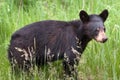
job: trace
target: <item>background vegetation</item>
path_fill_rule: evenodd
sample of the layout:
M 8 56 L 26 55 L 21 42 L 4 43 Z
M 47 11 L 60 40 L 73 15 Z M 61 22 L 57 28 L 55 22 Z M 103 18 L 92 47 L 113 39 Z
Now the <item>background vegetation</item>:
M 109 11 L 109 17 L 105 23 L 107 29 L 106 34 L 108 35 L 109 39 L 105 44 L 101 44 L 94 41 L 94 40 L 89 43 L 83 55 L 82 55 L 80 63 L 78 68 L 79 78 L 81 80 L 120 80 L 120 1 L 118 0 L 0 0 L 0 80 L 27 80 L 23 77 L 26 75 L 22 76 L 21 74 L 21 77 L 16 79 L 15 76 L 11 75 L 10 66 L 7 57 L 7 48 L 9 44 L 10 37 L 13 32 L 25 25 L 38 21 L 51 19 L 54 20 L 62 20 L 67 21 L 77 19 L 79 19 L 78 13 L 79 15 L 80 10 L 86 10 L 89 14 L 94 13 L 99 13 L 104 9 L 108 9 Z M 42 69 L 41 74 L 39 74 L 35 71 L 33 72 L 35 76 L 34 79 L 36 80 L 40 79 L 41 80 L 58 80 L 62 73 L 62 65 L 57 62 L 55 64 L 54 62 L 52 66 L 51 64 L 48 70 L 46 66 L 46 68 Z

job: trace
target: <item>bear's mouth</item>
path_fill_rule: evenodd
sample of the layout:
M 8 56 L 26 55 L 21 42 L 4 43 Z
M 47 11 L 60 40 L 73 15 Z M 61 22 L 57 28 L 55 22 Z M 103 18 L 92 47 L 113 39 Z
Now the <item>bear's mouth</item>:
M 105 38 L 100 39 L 100 40 L 95 38 L 96 41 L 101 43 L 105 43 L 108 39 L 107 37 Z

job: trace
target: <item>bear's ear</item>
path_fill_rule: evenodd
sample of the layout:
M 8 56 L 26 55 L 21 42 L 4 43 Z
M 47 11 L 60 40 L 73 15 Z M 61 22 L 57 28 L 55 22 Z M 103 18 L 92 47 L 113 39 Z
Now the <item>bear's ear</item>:
M 83 10 L 81 10 L 79 14 L 80 18 L 83 23 L 86 22 L 90 21 L 89 20 L 89 15 Z
M 99 15 L 103 20 L 104 21 L 107 19 L 108 15 L 108 10 L 106 9 L 102 11 Z

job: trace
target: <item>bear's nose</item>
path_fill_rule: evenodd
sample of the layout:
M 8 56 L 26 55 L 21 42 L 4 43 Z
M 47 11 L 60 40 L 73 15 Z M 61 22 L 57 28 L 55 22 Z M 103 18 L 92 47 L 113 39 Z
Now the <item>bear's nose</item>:
M 106 37 L 102 39 L 103 43 L 107 41 L 109 39 Z

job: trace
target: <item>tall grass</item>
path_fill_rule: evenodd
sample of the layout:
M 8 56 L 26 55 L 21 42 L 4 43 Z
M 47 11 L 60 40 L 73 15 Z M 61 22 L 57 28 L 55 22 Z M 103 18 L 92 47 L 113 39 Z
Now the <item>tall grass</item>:
M 82 80 L 120 80 L 120 13 L 120 8 L 120 4 L 119 0 L 69 0 L 23 0 L 19 0 L 16 2 L 17 0 L 1 0 L 0 3 L 0 62 L 0 80 L 16 80 L 15 76 L 11 75 L 9 61 L 8 63 L 7 54 L 7 47 L 8 47 L 11 34 L 16 30 L 27 24 L 32 23 L 38 21 L 51 19 L 58 20 L 63 20 L 67 21 L 76 19 L 80 19 L 78 15 L 80 10 L 85 10 L 89 13 L 99 13 L 104 9 L 108 9 L 110 14 L 109 13 L 109 17 L 105 23 L 107 29 L 106 34 L 108 35 L 109 39 L 105 44 L 101 44 L 94 41 L 94 40 L 89 43 L 83 55 L 82 55 L 80 63 L 78 67 L 79 78 Z M 47 66 L 45 68 L 41 70 L 41 74 L 37 74 L 37 71 L 33 72 L 35 76 L 35 80 L 47 80 L 45 79 L 54 80 L 58 80 L 62 73 L 62 65 L 60 62 L 56 62 L 49 66 L 49 70 Z M 23 75 L 19 78 L 16 79 L 21 80 L 22 80 Z M 13 78 L 10 77 L 14 76 L 13 77 Z

